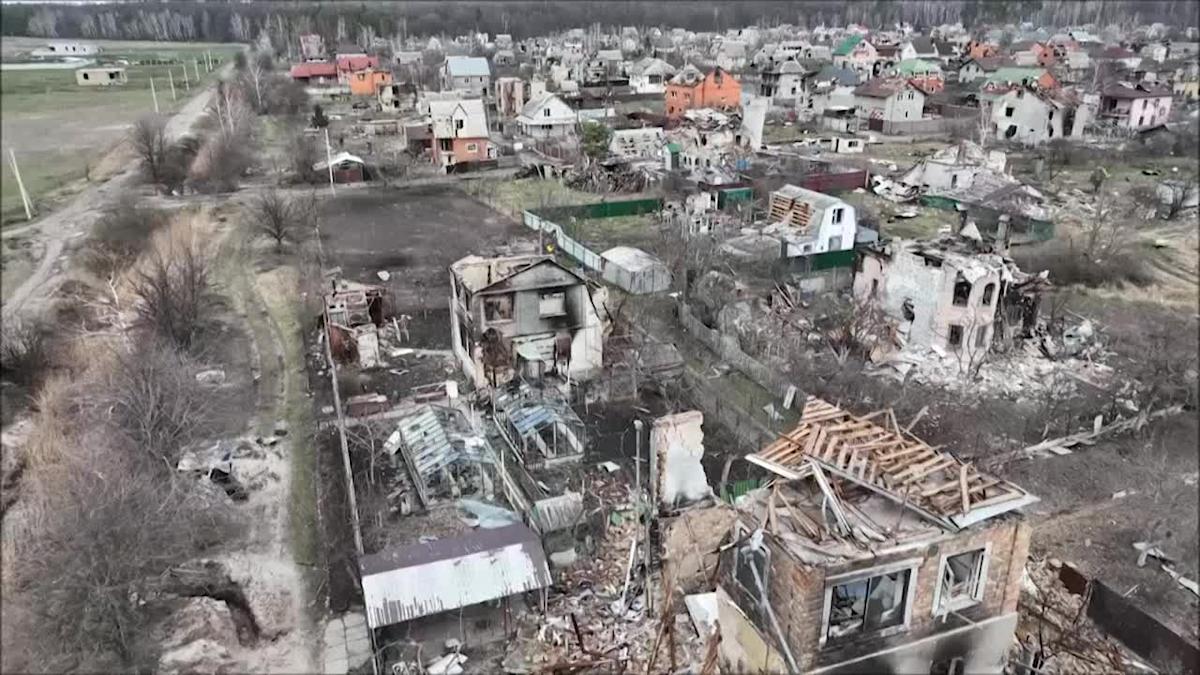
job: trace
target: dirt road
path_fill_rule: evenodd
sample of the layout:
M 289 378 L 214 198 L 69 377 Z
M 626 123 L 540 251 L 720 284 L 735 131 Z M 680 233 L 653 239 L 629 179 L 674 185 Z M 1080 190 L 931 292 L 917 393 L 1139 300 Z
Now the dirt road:
M 5 238 L 33 233 L 31 237 L 45 252 L 33 273 L 12 292 L 0 311 L 0 315 L 5 319 L 20 315 L 35 316 L 45 309 L 48 300 L 61 281 L 63 255 L 67 242 L 86 233 L 105 208 L 116 200 L 124 191 L 136 189 L 138 168 L 131 165 L 106 182 L 88 188 L 77 195 L 64 207 L 28 225 L 7 229 L 2 233 Z M 169 139 L 174 140 L 184 136 L 204 113 L 213 92 L 213 88 L 207 88 L 194 97 L 169 119 L 166 129 Z

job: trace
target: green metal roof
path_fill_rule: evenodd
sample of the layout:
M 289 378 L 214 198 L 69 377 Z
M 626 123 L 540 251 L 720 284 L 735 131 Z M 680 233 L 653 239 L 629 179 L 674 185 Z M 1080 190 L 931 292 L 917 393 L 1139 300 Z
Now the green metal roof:
M 1033 67 L 1003 67 L 988 75 L 985 82 L 992 83 L 1018 83 L 1026 79 L 1035 80 L 1039 78 L 1048 71 L 1044 70 L 1046 69 Z
M 907 59 L 899 62 L 897 66 L 898 72 L 904 76 L 910 76 L 931 73 L 941 73 L 941 68 L 937 64 L 920 59 Z
M 667 145 L 668 151 L 672 153 L 677 153 L 681 152 L 681 145 L 676 142 L 669 142 Z
M 859 35 L 854 35 L 846 38 L 841 42 L 833 52 L 833 56 L 846 56 L 864 39 Z

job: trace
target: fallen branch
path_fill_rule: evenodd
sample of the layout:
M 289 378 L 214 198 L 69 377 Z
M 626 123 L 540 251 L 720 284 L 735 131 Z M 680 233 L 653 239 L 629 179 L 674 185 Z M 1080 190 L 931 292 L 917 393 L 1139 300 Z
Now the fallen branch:
M 1071 454 L 1070 448 L 1080 445 L 1091 445 L 1099 438 L 1107 435 L 1132 429 L 1140 429 L 1150 421 L 1182 412 L 1182 405 L 1175 405 L 1150 413 L 1143 413 L 1131 418 L 1119 418 L 1106 426 L 1057 438 L 1044 441 L 1007 455 L 997 458 L 992 464 L 997 464 L 1019 457 L 1046 457 L 1052 455 Z

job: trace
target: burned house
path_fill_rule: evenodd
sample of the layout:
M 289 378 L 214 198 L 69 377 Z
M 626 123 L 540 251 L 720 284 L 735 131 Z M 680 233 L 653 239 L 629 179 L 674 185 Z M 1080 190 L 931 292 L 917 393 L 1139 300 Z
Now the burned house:
M 338 279 L 334 281 L 331 291 L 326 293 L 323 319 L 329 341 L 329 345 L 333 358 L 343 363 L 355 363 L 362 368 L 378 367 L 380 361 L 378 329 L 383 325 L 385 313 L 385 290 L 381 287 Z
M 721 662 L 731 672 L 883 673 L 1000 673 L 1018 621 L 1017 604 L 1032 530 L 1018 510 L 1038 500 L 1019 487 L 988 475 L 900 429 L 890 410 L 860 417 L 810 396 L 798 427 L 746 459 L 774 473 L 780 480 L 743 497 L 730 542 L 723 554 L 718 595 Z
M 537 379 L 552 373 L 570 380 L 588 379 L 602 366 L 604 326 L 602 322 L 604 292 L 602 288 L 593 289 L 585 279 L 545 255 L 521 255 L 496 258 L 469 256 L 451 264 L 451 326 L 452 348 L 466 375 L 477 387 L 493 386 L 519 375 L 528 379 Z
M 1011 260 L 995 252 L 995 247 L 984 243 L 970 225 L 963 233 L 926 241 L 893 240 L 864 250 L 858 264 L 854 282 L 855 297 L 864 302 L 875 304 L 895 323 L 896 345 L 928 348 L 961 354 L 985 354 L 997 340 L 1009 340 L 1029 333 L 1036 323 L 1041 293 L 1046 282 L 1044 275 L 1031 275 L 1021 272 Z

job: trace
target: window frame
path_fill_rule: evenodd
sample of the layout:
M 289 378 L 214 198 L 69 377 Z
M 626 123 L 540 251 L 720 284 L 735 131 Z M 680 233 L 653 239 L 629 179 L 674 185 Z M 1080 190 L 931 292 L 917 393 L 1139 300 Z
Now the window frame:
M 950 558 L 971 553 L 982 553 L 982 560 L 979 566 L 979 573 L 969 597 L 951 598 L 946 611 L 958 611 L 982 604 L 986 592 L 990 562 L 991 550 L 991 542 L 985 542 L 983 546 L 941 554 L 937 577 L 935 583 L 931 614 L 935 618 L 940 616 L 943 584 L 943 580 Z
M 912 625 L 918 579 L 922 558 L 910 558 L 886 565 L 834 575 L 825 577 L 824 600 L 821 621 L 821 630 L 818 647 L 823 648 L 832 643 L 838 645 L 864 638 L 880 638 L 898 634 L 908 631 Z M 859 632 L 830 639 L 829 633 L 833 588 L 838 586 L 896 573 L 907 570 L 909 576 L 904 598 L 903 617 L 899 624 L 880 629 Z
M 544 319 L 562 317 L 568 315 L 567 299 L 567 293 L 565 288 L 546 291 L 539 291 L 538 296 L 538 317 Z M 561 310 L 548 313 L 543 307 L 547 301 L 560 301 Z

